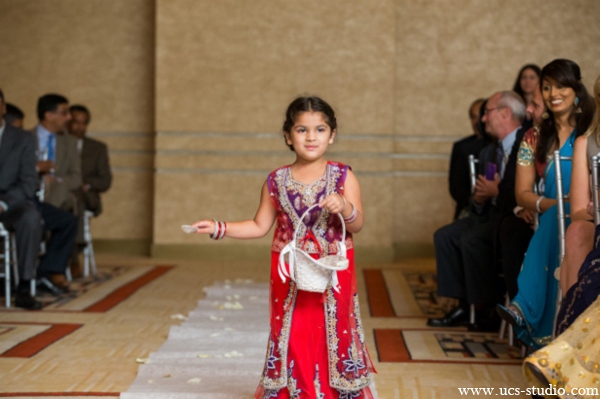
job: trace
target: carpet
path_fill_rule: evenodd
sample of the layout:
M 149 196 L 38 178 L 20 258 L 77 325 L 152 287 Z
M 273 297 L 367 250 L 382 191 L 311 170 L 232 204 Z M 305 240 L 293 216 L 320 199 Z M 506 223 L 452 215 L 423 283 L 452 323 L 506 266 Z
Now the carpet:
M 42 311 L 106 312 L 126 299 L 136 291 L 150 282 L 158 278 L 170 270 L 173 266 L 156 266 L 124 267 L 115 266 L 111 267 L 98 267 L 97 275 L 73 280 L 70 285 L 71 292 L 57 296 L 38 290 L 37 297 L 43 305 Z M 2 308 L 0 311 L 22 310 L 14 307 L 10 309 Z
M 11 322 L 0 322 L 0 357 L 7 358 L 28 358 L 33 356 L 47 347 L 70 334 L 82 326 L 82 324 L 66 324 Z
M 408 362 L 431 363 L 456 363 L 487 364 L 521 365 L 522 359 L 517 348 L 509 346 L 506 340 L 498 338 L 498 333 L 480 333 L 452 330 L 424 329 L 374 329 L 377 352 L 380 362 L 404 363 Z
M 443 316 L 447 309 L 446 304 L 436 295 L 437 282 L 435 273 L 431 272 L 403 271 L 391 269 L 366 269 L 364 272 L 367 289 L 367 297 L 372 317 L 404 317 L 427 318 Z

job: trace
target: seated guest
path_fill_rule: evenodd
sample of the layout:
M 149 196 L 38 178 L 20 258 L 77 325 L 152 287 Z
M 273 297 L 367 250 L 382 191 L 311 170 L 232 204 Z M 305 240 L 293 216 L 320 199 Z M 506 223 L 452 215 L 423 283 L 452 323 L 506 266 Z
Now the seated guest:
M 35 278 L 37 260 L 42 232 L 41 217 L 36 208 L 34 201 L 37 182 L 35 148 L 34 139 L 29 135 L 7 123 L 2 117 L 5 107 L 3 92 L 0 89 L 0 222 L 9 230 L 15 232 L 19 277 L 19 282 L 15 295 L 15 306 L 27 309 L 40 309 L 42 304 L 29 294 L 31 280 Z
M 517 295 L 518 291 L 517 279 L 520 272 L 524 257 L 533 233 L 533 225 L 537 209 L 525 208 L 517 206 L 514 213 L 506 216 L 500 223 L 498 241 L 499 250 L 505 282 L 508 294 L 511 300 Z M 537 169 L 533 163 L 519 159 L 517 163 L 515 193 L 517 202 L 523 203 L 523 196 L 536 195 L 533 190 L 534 185 L 539 183 L 535 176 L 543 177 L 543 170 Z M 538 134 L 538 127 L 541 123 L 545 107 L 539 86 L 535 91 L 531 101 L 526 110 L 535 126 L 528 130 L 524 137 L 523 141 L 529 141 Z
M 473 134 L 454 143 L 451 156 L 449 174 L 449 187 L 451 195 L 456 203 L 456 208 L 454 216 L 455 220 L 459 218 L 468 216 L 468 212 L 471 195 L 471 187 L 468 160 L 470 155 L 478 155 L 488 142 L 488 137 L 479 131 L 477 122 L 480 116 L 480 112 L 484 99 L 478 99 L 473 102 L 469 108 L 469 116 Z
M 600 356 L 600 328 L 596 327 L 600 324 L 600 298 L 594 298 L 593 303 L 573 321 L 572 328 L 567 329 L 559 335 L 550 344 L 535 352 L 526 358 L 523 365 L 523 370 L 526 378 L 530 385 L 546 389 L 551 385 L 565 388 L 566 395 L 558 395 L 560 399 L 581 398 L 599 398 L 592 392 L 598 393 L 598 360 Z M 555 396 L 545 396 L 545 398 L 555 398 Z M 580 395 L 568 395 L 573 392 Z
M 434 236 L 437 267 L 438 295 L 459 299 L 460 306 L 452 310 L 445 317 L 429 319 L 427 325 L 432 326 L 452 326 L 466 324 L 468 320 L 468 304 L 474 304 L 480 308 L 480 322 L 476 329 L 491 329 L 497 323 L 489 309 L 498 302 L 504 291 L 502 284 L 498 284 L 500 270 L 496 265 L 494 254 L 494 244 L 498 225 L 504 216 L 511 213 L 516 205 L 514 187 L 517 154 L 520 142 L 525 132 L 521 125 L 525 115 L 525 107 L 521 98 L 515 92 L 505 91 L 496 93 L 489 98 L 485 107 L 483 119 L 487 133 L 499 141 L 484 147 L 479 156 L 479 168 L 481 173 L 478 177 L 472 201 L 472 214 L 438 230 Z
M 534 91 L 540 86 L 540 77 L 541 71 L 538 65 L 532 64 L 527 64 L 520 69 L 512 90 L 522 97 L 526 106 L 530 105 L 532 100 Z
M 6 112 L 4 116 L 5 121 L 10 125 L 19 129 L 23 129 L 24 115 L 23 111 L 14 105 L 6 102 Z
M 54 94 L 41 96 L 38 102 L 37 111 L 40 124 L 31 132 L 37 141 L 38 159 L 40 154 L 46 154 L 40 158 L 48 158 L 37 162 L 37 168 L 42 178 L 44 190 L 44 197 L 39 209 L 45 224 L 45 228 L 52 233 L 46 247 L 46 252 L 40 262 L 37 275 L 42 287 L 50 288 L 54 293 L 59 292 L 53 288 L 65 291 L 69 288 L 65 277 L 65 273 L 74 245 L 77 229 L 77 218 L 69 210 L 74 209 L 75 203 L 74 196 L 71 191 L 79 187 L 81 183 L 80 163 L 77 148 L 77 141 L 71 136 L 57 134 L 64 131 L 70 118 L 67 98 Z
M 531 240 L 518 279 L 518 293 L 508 308 L 498 304 L 498 312 L 503 319 L 512 324 L 519 339 L 532 348 L 537 349 L 550 342 L 554 321 L 558 285 L 554 273 L 558 265 L 558 233 L 556 199 L 555 166 L 552 157 L 554 151 L 559 150 L 561 156 L 567 157 L 572 156 L 574 140 L 588 130 L 593 114 L 594 104 L 581 81 L 580 68 L 572 60 L 558 59 L 546 65 L 542 70 L 541 81 L 542 94 L 547 111 L 539 130 L 539 135 L 532 134 L 523 141 L 519 156 L 519 163 L 544 172 L 545 189 L 543 196 L 531 193 L 519 197 L 519 205 L 527 209 L 535 209 L 541 214 L 538 227 Z M 564 194 L 568 195 L 571 172 L 571 162 L 565 161 L 560 163 L 563 170 Z M 566 203 L 566 213 L 569 214 L 569 204 Z
M 565 256 L 561 271 L 561 285 L 566 291 L 557 320 L 557 334 L 564 332 L 573 322 L 600 294 L 600 227 L 596 227 L 595 238 L 589 233 L 594 231 L 593 206 L 590 195 L 589 177 L 592 164 L 592 157 L 600 153 L 600 75 L 594 87 L 594 97 L 596 105 L 595 115 L 592 123 L 586 134 L 576 139 L 573 155 L 573 168 L 571 184 L 571 211 L 572 222 L 567 231 L 566 251 L 570 256 Z M 579 262 L 583 254 L 584 260 Z M 589 253 L 585 254 L 586 249 Z
M 40 98 L 38 102 L 38 116 L 40 123 L 32 131 L 38 142 L 38 155 L 45 154 L 47 159 L 38 162 L 38 167 L 43 174 L 44 184 L 44 202 L 65 210 L 74 210 L 77 203 L 72 192 L 81 186 L 81 164 L 76 139 L 63 133 L 70 118 L 67 98 L 54 94 L 48 94 Z
M 593 241 L 594 230 L 593 215 L 590 208 L 593 206 L 591 194 L 590 178 L 592 169 L 592 157 L 600 153 L 600 75 L 594 85 L 594 97 L 596 105 L 596 111 L 592 124 L 587 132 L 576 139 L 573 154 L 573 167 L 571 185 L 571 197 L 570 201 L 572 222 L 566 232 L 565 254 L 561 269 L 560 285 L 564 296 L 569 290 L 578 280 L 579 270 L 584 260 L 593 247 Z
M 112 180 L 112 175 L 110 167 L 107 146 L 102 142 L 86 137 L 87 128 L 91 119 L 91 115 L 89 111 L 86 107 L 79 105 L 70 106 L 71 120 L 68 125 L 68 132 L 77 139 L 77 145 L 81 159 L 82 181 L 80 187 L 76 190 L 84 200 L 85 209 L 92 211 L 96 216 L 100 214 L 102 210 L 100 194 L 107 191 L 110 188 Z
M 88 210 L 93 212 L 95 216 L 98 216 L 102 210 L 100 194 L 106 191 L 110 188 L 112 177 L 109 163 L 108 150 L 106 145 L 99 141 L 86 137 L 86 133 L 91 117 L 89 110 L 85 106 L 79 105 L 74 105 L 70 107 L 71 119 L 68 125 L 68 132 L 77 139 L 77 146 L 80 154 L 82 175 L 82 181 L 80 187 L 75 191 L 78 201 L 78 213 L 79 223 L 77 241 L 78 245 L 84 244 L 83 227 L 84 212 Z M 80 274 L 77 259 L 75 255 L 71 272 L 74 277 Z

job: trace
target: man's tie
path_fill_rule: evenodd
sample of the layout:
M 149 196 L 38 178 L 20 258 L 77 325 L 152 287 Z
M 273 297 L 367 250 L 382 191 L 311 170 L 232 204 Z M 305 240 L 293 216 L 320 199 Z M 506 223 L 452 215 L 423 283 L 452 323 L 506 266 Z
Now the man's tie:
M 496 149 L 496 160 L 497 172 L 500 178 L 501 178 L 503 174 L 504 164 L 504 151 L 503 147 L 501 143 L 500 142 Z
M 55 160 L 55 135 L 51 133 L 48 137 L 47 147 L 48 153 L 48 160 L 54 162 Z

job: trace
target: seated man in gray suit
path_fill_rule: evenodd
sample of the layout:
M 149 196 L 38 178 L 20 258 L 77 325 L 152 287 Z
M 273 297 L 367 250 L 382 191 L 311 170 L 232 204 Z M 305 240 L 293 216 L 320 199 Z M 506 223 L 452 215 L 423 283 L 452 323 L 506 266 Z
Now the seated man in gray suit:
M 31 136 L 8 124 L 3 118 L 5 105 L 3 93 L 0 89 L 0 222 L 9 230 L 15 233 L 17 251 L 19 278 L 19 282 L 15 295 L 15 303 L 17 307 L 34 310 L 41 308 L 41 304 L 29 294 L 30 281 L 35 278 L 37 261 L 42 233 L 41 217 L 35 205 L 34 199 L 37 182 L 35 148 L 35 142 Z
M 78 201 L 78 214 L 79 224 L 76 244 L 79 248 L 84 244 L 83 229 L 84 214 L 86 210 L 93 212 L 96 217 L 102 212 L 102 206 L 100 194 L 107 191 L 111 185 L 112 179 L 107 146 L 102 142 L 86 137 L 87 129 L 91 119 L 90 111 L 84 105 L 72 105 L 70 109 L 71 119 L 68 125 L 68 133 L 77 139 L 77 145 L 81 159 L 82 181 L 80 187 L 75 191 Z M 75 252 L 71 266 L 72 277 L 80 275 L 79 265 L 77 253 Z
M 6 112 L 4 116 L 5 121 L 10 125 L 19 129 L 23 129 L 25 115 L 21 109 L 14 105 L 6 102 Z
M 40 210 L 46 229 L 50 231 L 51 236 L 47 244 L 45 255 L 41 259 L 37 274 L 42 288 L 48 288 L 55 294 L 68 290 L 68 283 L 65 277 L 65 273 L 74 246 L 77 229 L 77 220 L 72 212 L 76 207 L 76 202 L 72 191 L 79 187 L 81 180 L 81 172 L 76 140 L 72 137 L 63 133 L 70 118 L 67 99 L 61 95 L 53 94 L 47 94 L 38 99 L 37 113 L 40 122 L 34 129 L 32 133 L 36 139 L 38 155 L 37 169 L 41 176 L 43 188 L 43 198 L 40 204 Z

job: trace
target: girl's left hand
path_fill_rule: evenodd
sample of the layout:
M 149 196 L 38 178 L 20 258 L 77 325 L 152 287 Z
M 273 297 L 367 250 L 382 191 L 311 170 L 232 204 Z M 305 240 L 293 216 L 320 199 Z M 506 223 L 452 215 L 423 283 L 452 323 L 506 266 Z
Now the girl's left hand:
M 328 210 L 332 213 L 341 213 L 345 206 L 345 202 L 343 198 L 340 194 L 335 193 L 328 196 L 319 203 L 319 206 Z

